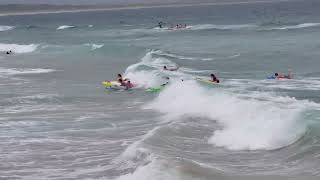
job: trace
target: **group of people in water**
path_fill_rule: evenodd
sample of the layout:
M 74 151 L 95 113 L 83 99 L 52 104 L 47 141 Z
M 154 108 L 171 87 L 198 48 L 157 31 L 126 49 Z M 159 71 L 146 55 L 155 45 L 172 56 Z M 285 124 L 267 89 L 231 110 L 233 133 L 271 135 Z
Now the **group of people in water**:
M 289 68 L 289 71 L 287 75 L 277 72 L 279 73 L 274 73 L 274 75 L 270 77 L 267 78 L 270 79 L 293 79 L 293 75 L 291 70 Z M 134 86 L 129 79 L 123 79 L 122 75 L 120 74 L 118 74 L 118 78 L 117 80 L 120 84 L 122 86 L 126 87 L 126 91 L 127 90 L 131 88 L 134 87 Z M 220 83 L 220 81 L 215 74 L 210 74 L 210 79 L 208 80 L 214 83 Z M 166 71 L 176 71 L 180 68 L 178 66 L 176 67 L 170 68 L 166 66 L 163 66 L 163 70 Z M 169 84 L 170 78 L 168 77 L 166 77 L 166 83 L 161 84 L 160 86 L 165 86 Z M 183 82 L 183 79 L 182 80 Z
M 118 74 L 117 77 L 117 82 L 121 84 L 119 85 L 125 87 L 126 91 L 127 90 L 134 87 L 134 83 L 133 85 L 130 80 L 131 79 L 125 78 L 125 80 L 121 74 Z M 212 74 L 210 75 L 211 79 L 208 81 L 211 81 L 215 83 L 220 83 L 220 80 L 214 75 L 216 74 Z M 163 70 L 166 71 L 176 71 L 180 68 L 178 66 L 173 68 L 168 68 L 167 66 L 163 66 Z M 169 77 L 165 77 L 166 80 L 167 81 L 159 86 L 165 86 L 169 84 L 170 79 Z M 183 79 L 180 81 L 184 81 Z
M 134 86 L 128 78 L 123 79 L 122 75 L 120 74 L 118 74 L 117 80 L 120 84 L 120 86 L 122 86 L 126 88 L 126 90 L 127 90 L 134 87 Z
M 6 52 L 7 55 L 13 54 L 13 51 L 11 50 L 7 51 Z
M 220 83 L 220 81 L 216 76 L 215 74 L 210 74 L 211 79 L 208 81 L 211 81 L 215 83 Z M 167 66 L 163 66 L 163 70 L 168 71 L 176 71 L 180 68 L 178 66 L 173 68 L 168 68 Z

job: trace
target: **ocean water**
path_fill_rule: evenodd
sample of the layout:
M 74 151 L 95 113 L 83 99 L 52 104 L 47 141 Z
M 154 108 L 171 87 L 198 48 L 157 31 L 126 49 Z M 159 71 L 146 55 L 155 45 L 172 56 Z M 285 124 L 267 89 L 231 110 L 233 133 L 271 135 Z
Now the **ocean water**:
M 319 179 L 320 173 L 320 50 L 320 3 L 316 1 L 268 3 L 170 8 L 159 8 L 113 11 L 0 17 L 0 179 L 93 179 L 128 180 L 211 180 L 278 179 Z M 101 81 L 115 79 L 117 73 L 122 73 L 139 87 L 128 91 L 107 90 L 101 85 Z M 291 80 L 267 80 L 266 78 L 276 72 L 286 73 L 291 68 L 295 78 Z M 168 25 L 177 23 L 188 24 L 188 29 L 176 30 L 160 29 L 155 27 L 160 20 Z M 208 78 L 214 72 L 221 80 L 221 85 L 210 85 L 195 81 L 196 77 Z M 170 77 L 169 85 L 158 93 L 145 92 L 145 88 L 165 83 L 165 77 Z M 161 70 L 164 65 L 171 67 L 180 66 L 178 72 L 168 72 Z M 14 51 L 14 55 L 5 55 L 8 50 Z

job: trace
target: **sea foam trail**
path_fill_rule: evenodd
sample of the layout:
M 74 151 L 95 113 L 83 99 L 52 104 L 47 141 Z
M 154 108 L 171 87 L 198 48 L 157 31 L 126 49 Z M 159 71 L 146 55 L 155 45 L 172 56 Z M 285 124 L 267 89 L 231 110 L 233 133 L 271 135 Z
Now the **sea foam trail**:
M 14 29 L 14 26 L 1 26 L 0 24 L 0 33 L 2 31 L 6 31 Z
M 170 85 L 153 101 L 147 107 L 161 112 L 167 114 L 167 118 L 177 119 L 185 117 L 205 117 L 217 121 L 223 128 L 214 132 L 212 137 L 207 141 L 216 146 L 224 147 L 231 150 L 253 150 L 264 149 L 268 150 L 280 148 L 288 145 L 294 142 L 304 134 L 306 127 L 306 121 L 300 121 L 302 112 L 312 104 L 306 101 L 299 101 L 289 97 L 277 97 L 272 95 L 276 101 L 272 101 L 262 100 L 266 97 L 253 98 L 249 96 L 246 98 L 217 89 L 211 90 L 201 87 L 197 82 L 191 81 L 175 83 Z
M 85 46 L 89 46 L 91 49 L 93 51 L 97 49 L 99 49 L 105 46 L 103 45 L 105 44 L 98 44 L 89 43 L 85 44 Z
M 29 74 L 37 74 L 48 73 L 56 71 L 57 70 L 51 69 L 47 69 L 37 68 L 31 69 L 33 68 L 8 68 L 8 69 L 0 67 L 0 75 L 12 75 Z
M 251 24 L 247 24 L 231 25 L 223 25 L 207 24 L 200 24 L 198 25 L 193 25 L 189 28 L 192 30 L 204 30 L 208 29 L 209 31 L 209 29 L 224 30 L 232 30 L 247 29 L 256 28 L 257 26 L 258 25 Z
M 29 53 L 35 51 L 38 47 L 40 45 L 34 44 L 25 45 L 13 44 L 8 44 L 0 43 L 0 53 L 1 51 L 3 52 L 10 51 L 10 50 L 14 52 L 12 53 Z
M 284 26 L 271 28 L 271 30 L 284 30 L 297 29 L 306 28 L 320 26 L 320 23 L 304 23 L 296 25 Z
M 63 26 L 59 26 L 57 29 L 57 30 L 61 30 L 68 29 L 75 28 L 75 26 L 69 25 L 61 25 Z

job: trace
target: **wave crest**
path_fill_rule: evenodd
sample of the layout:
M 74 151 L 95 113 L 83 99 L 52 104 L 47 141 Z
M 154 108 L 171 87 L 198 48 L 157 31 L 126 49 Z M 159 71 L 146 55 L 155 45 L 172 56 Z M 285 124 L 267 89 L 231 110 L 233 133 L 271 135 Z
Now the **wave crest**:
M 57 30 L 61 30 L 68 29 L 75 28 L 75 26 L 69 25 L 61 25 L 63 26 L 59 26 L 57 29 Z
M 1 51 L 3 52 L 10 51 L 10 50 L 14 52 L 15 53 L 29 53 L 35 51 L 38 47 L 40 45 L 36 44 L 23 45 L 15 44 L 8 44 L 0 43 L 0 53 Z
M 6 31 L 11 30 L 15 28 L 14 26 L 0 26 L 0 33 L 2 31 Z
M 7 68 L 1 68 L 0 66 L 0 75 L 13 75 L 30 74 L 37 74 L 48 73 L 56 71 L 57 70 L 51 69 L 34 68 L 11 68 L 5 69 Z
M 224 147 L 231 150 L 252 150 L 265 149 L 269 150 L 284 147 L 294 142 L 302 136 L 306 130 L 306 122 L 300 122 L 302 112 L 312 104 L 305 101 L 299 101 L 289 97 L 280 97 L 270 94 L 268 96 L 274 97 L 274 101 L 268 101 L 264 94 L 258 98 L 254 98 L 249 95 L 246 98 L 214 88 L 214 93 L 210 90 L 202 87 L 197 83 L 193 81 L 185 81 L 185 82 L 174 83 L 170 85 L 160 93 L 159 97 L 149 104 L 148 107 L 167 114 L 166 118 L 175 119 L 190 117 L 204 117 L 218 122 L 222 127 L 222 129 L 215 131 L 212 137 L 207 141 L 210 143 L 220 147 Z

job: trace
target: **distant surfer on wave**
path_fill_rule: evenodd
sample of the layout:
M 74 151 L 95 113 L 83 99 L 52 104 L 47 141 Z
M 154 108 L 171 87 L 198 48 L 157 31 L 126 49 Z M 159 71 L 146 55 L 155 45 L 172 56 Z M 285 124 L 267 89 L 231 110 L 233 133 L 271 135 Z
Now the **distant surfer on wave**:
M 212 79 L 210 81 L 217 83 L 220 83 L 220 80 L 214 75 L 216 74 L 212 74 L 210 75 Z
M 163 27 L 163 22 L 160 21 L 158 24 L 158 27 L 161 28 Z

